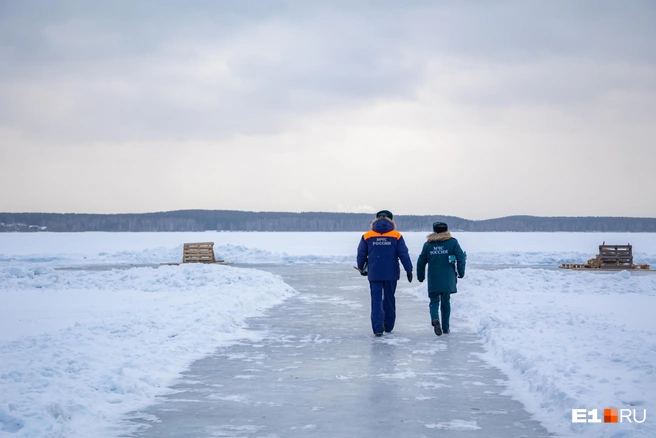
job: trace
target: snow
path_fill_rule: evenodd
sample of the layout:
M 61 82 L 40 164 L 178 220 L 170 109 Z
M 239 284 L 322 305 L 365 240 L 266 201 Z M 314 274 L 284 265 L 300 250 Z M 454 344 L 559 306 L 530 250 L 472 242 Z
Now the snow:
M 477 426 L 475 422 L 471 421 L 459 420 L 453 420 L 449 422 L 431 424 L 427 424 L 426 427 L 430 428 L 446 430 L 462 430 L 469 431 L 482 429 Z
M 605 424 L 593 429 L 590 424 L 571 424 L 571 409 L 637 408 L 648 409 L 656 404 L 656 377 L 654 373 L 656 354 L 654 339 L 656 324 L 652 315 L 656 304 L 656 273 L 596 273 L 526 268 L 528 269 L 470 270 L 451 301 L 453 314 L 466 316 L 469 327 L 482 336 L 488 352 L 485 359 L 500 368 L 510 377 L 512 394 L 550 430 L 564 436 L 624 436 L 620 433 L 636 432 L 635 425 L 609 428 Z M 424 297 L 424 289 L 416 288 L 415 295 Z M 652 436 L 656 429 L 651 425 L 650 433 L 643 436 Z
M 257 269 L 257 264 L 318 263 L 353 264 L 360 233 L 206 233 L 0 233 L 0 437 L 73 437 L 108 436 L 123 414 L 150 405 L 192 362 L 211 353 L 216 347 L 253 335 L 244 330 L 246 318 L 260 314 L 296 293 L 280 277 Z M 509 392 L 551 432 L 564 436 L 656 436 L 656 427 L 650 416 L 656 401 L 656 354 L 654 310 L 656 306 L 656 272 L 581 272 L 556 269 L 561 262 L 584 262 L 596 254 L 598 244 L 634 244 L 635 261 L 656 266 L 656 235 L 596 233 L 453 233 L 468 254 L 468 271 L 452 301 L 453 326 L 479 333 L 487 350 L 484 359 L 509 376 Z M 647 409 L 647 420 L 641 424 L 572 424 L 571 409 L 636 408 L 639 420 Z M 159 266 L 159 263 L 180 261 L 183 242 L 214 241 L 217 256 L 242 266 L 199 265 Z M 403 233 L 414 263 L 427 233 Z M 449 430 L 478 430 L 478 425 L 455 418 L 451 422 L 432 424 L 431 428 Z M 425 284 L 413 284 L 412 293 L 418 300 L 426 300 Z M 428 353 L 440 355 L 441 343 Z M 389 379 L 404 377 L 390 374 L 379 377 Z

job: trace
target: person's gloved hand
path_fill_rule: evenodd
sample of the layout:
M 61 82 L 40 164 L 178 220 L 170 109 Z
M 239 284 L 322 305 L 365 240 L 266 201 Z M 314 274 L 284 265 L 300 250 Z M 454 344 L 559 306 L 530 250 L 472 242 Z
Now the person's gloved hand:
M 360 272 L 362 276 L 367 276 L 368 274 L 368 272 L 364 270 L 361 270 Z
M 413 275 L 411 271 L 408 271 L 407 274 L 407 278 L 410 283 L 411 283 L 413 279 Z
M 460 276 L 462 275 L 458 275 L 459 280 L 460 279 L 464 278 L 464 275 Z

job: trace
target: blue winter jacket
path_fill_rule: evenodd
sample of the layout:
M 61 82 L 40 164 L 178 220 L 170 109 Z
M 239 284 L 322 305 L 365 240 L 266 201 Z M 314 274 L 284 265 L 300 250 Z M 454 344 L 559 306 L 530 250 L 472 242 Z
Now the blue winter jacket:
M 366 267 L 369 281 L 377 281 L 398 280 L 400 276 L 399 258 L 406 272 L 412 272 L 413 266 L 409 256 L 408 249 L 402 236 L 396 229 L 394 222 L 387 218 L 378 218 L 372 224 L 372 229 L 363 235 L 358 246 L 357 257 L 357 267 L 362 270 Z

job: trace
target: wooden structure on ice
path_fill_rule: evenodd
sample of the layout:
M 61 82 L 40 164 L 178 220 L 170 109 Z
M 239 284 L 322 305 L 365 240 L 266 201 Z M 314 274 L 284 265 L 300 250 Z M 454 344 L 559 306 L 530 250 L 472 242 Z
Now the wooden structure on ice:
M 649 264 L 633 264 L 632 244 L 622 245 L 606 245 L 604 241 L 599 247 L 599 253 L 593 259 L 589 259 L 586 264 L 562 264 L 560 268 L 586 270 L 592 269 L 605 270 L 650 270 Z
M 198 243 L 185 243 L 183 246 L 183 258 L 182 263 L 200 263 L 223 264 L 228 264 L 230 263 L 223 260 L 216 260 L 213 248 L 214 242 L 200 242 Z M 162 263 L 166 265 L 178 265 L 181 263 Z

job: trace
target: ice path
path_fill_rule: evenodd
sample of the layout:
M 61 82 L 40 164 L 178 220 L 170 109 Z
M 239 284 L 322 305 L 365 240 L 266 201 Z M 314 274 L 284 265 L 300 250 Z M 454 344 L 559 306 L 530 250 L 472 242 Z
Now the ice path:
M 427 305 L 402 291 L 409 283 L 400 281 L 397 293 L 397 324 L 393 332 L 378 339 L 372 335 L 369 320 L 368 282 L 348 265 L 291 265 L 260 267 L 280 275 L 301 293 L 261 317 L 250 319 L 250 329 L 261 333 L 259 339 L 221 348 L 212 356 L 196 362 L 161 403 L 132 416 L 131 424 L 147 426 L 131 437 L 314 437 L 536 437 L 550 436 L 545 428 L 531 418 L 520 403 L 503 394 L 505 377 L 478 357 L 482 350 L 479 338 L 473 333 L 459 332 L 455 314 L 451 334 L 436 338 L 429 324 Z

